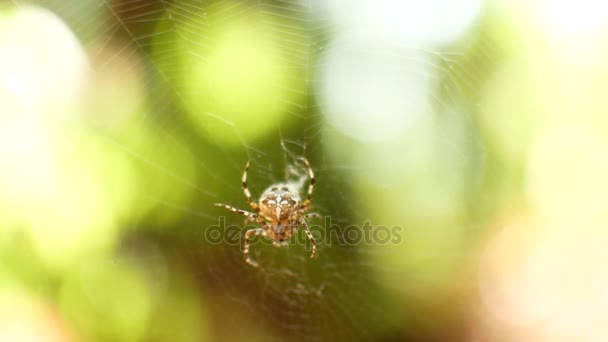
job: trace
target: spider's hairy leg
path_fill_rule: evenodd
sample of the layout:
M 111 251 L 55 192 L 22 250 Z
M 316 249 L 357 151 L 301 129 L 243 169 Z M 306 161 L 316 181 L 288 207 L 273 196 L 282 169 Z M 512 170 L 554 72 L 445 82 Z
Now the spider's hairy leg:
M 305 208 L 309 206 L 312 200 L 312 195 L 314 190 L 315 180 L 315 176 L 311 166 L 309 162 L 306 158 L 302 157 L 299 159 L 302 160 L 306 166 L 308 170 L 310 181 L 308 189 L 307 196 L 306 200 L 302 203 L 302 207 Z
M 254 222 L 256 220 L 251 218 L 252 217 L 247 216 L 244 220 L 243 225 L 243 227 L 245 227 L 250 223 Z
M 323 216 L 321 214 L 317 213 L 308 213 L 301 216 L 301 219 L 316 218 L 323 218 Z
M 236 213 L 240 215 L 243 215 L 254 220 L 257 220 L 259 216 L 257 214 L 242 210 L 226 204 L 220 203 L 214 203 L 214 206 L 223 208 Z
M 242 188 L 245 195 L 250 205 L 254 210 L 255 211 L 259 213 L 260 209 L 258 205 L 255 203 L 249 190 L 247 184 L 247 176 L 250 164 L 250 161 L 247 161 L 242 177 Z
M 312 248 L 311 258 L 314 258 L 315 254 L 316 254 L 317 244 L 310 230 L 308 225 L 305 220 L 301 217 L 298 219 L 298 223 L 302 225 L 308 238 L 311 242 Z
M 251 258 L 249 254 L 249 246 L 251 235 L 258 236 L 256 235 L 261 235 L 266 236 L 266 231 L 261 228 L 258 228 L 254 229 L 246 230 L 243 251 L 245 262 L 254 267 L 259 267 L 258 263 L 252 259 Z
M 281 242 L 277 241 L 273 241 L 273 246 L 277 247 L 281 247 L 288 246 L 289 242 L 287 241 L 283 241 Z
M 305 214 L 309 209 L 310 211 L 310 207 L 306 208 L 303 208 L 296 211 L 292 214 L 290 220 L 297 222 L 300 218 L 304 219 L 313 218 L 323 218 L 322 214 L 316 213 L 309 213 Z
M 261 217 L 258 214 L 239 209 L 229 205 L 221 203 L 214 203 L 214 206 L 223 208 L 236 213 L 240 215 L 246 216 L 245 222 L 247 223 L 247 222 L 251 221 L 251 222 L 255 221 L 265 227 L 267 226 L 267 222 Z

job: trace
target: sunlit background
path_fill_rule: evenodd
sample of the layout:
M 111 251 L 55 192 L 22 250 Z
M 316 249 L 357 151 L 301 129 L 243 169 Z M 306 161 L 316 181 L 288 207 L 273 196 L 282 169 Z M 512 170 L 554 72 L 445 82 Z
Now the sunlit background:
M 608 341 L 608 5 L 592 0 L 459 0 L 404 1 L 378 0 L 216 0 L 5 0 L 0 3 L 0 341 L 263 341 L 270 340 L 501 341 Z M 319 256 L 312 260 L 300 244 L 281 249 L 256 244 L 251 250 L 263 268 L 255 269 L 244 263 L 239 244 L 210 242 L 206 233 L 224 215 L 229 224 L 242 225 L 242 218 L 212 206 L 217 201 L 248 209 L 239 184 L 245 161 L 252 160 L 249 184 L 256 197 L 264 188 L 285 178 L 307 176 L 297 159 L 307 156 L 318 176 L 313 207 L 331 220 L 340 234 L 349 226 L 400 227 L 401 237 L 389 243 L 353 244 L 320 243 Z

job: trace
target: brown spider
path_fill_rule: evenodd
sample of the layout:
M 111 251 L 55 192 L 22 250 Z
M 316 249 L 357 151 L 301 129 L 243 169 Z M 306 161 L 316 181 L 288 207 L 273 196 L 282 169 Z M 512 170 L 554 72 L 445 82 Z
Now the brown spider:
M 250 266 L 258 267 L 258 263 L 249 257 L 249 241 L 252 235 L 261 235 L 273 239 L 273 245 L 278 247 L 287 245 L 290 237 L 299 226 L 303 226 L 307 236 L 312 244 L 311 259 L 315 256 L 317 246 L 305 219 L 311 217 L 321 218 L 321 214 L 313 213 L 305 214 L 310 208 L 315 181 L 314 173 L 307 159 L 301 158 L 307 167 L 310 181 L 306 200 L 301 203 L 298 192 L 291 186 L 283 183 L 270 186 L 262 194 L 257 205 L 253 200 L 247 185 L 247 175 L 250 163 L 247 162 L 242 178 L 242 189 L 250 205 L 256 213 L 241 210 L 227 204 L 213 203 L 218 207 L 222 207 L 238 214 L 246 216 L 245 224 L 249 221 L 256 221 L 263 227 L 252 229 L 246 231 L 243 251 L 245 260 Z

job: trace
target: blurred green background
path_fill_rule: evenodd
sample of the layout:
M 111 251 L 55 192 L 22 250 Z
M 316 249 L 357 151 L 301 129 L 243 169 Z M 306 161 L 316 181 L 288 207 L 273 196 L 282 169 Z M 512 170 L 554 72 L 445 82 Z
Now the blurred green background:
M 430 1 L 180 0 L 5 0 L 0 3 L 0 341 L 264 341 L 268 340 L 495 341 L 608 341 L 608 231 L 608 6 L 598 1 L 434 0 Z M 225 216 L 226 224 L 242 226 L 242 218 L 211 205 L 221 202 L 249 209 L 239 185 L 243 167 L 250 159 L 249 185 L 256 199 L 266 187 L 286 179 L 307 183 L 300 157 L 308 157 L 317 175 L 313 210 L 331 219 L 331 228 L 314 221 L 316 234 L 332 232 L 344 240 L 320 241 L 317 259 L 309 259 L 303 232 L 297 234 L 288 248 L 274 248 L 257 239 L 251 254 L 263 267 L 257 270 L 244 263 L 239 243 L 214 242 L 209 232 Z M 356 240 L 367 221 L 377 238 L 369 244 Z M 380 226 L 400 233 L 383 244 Z

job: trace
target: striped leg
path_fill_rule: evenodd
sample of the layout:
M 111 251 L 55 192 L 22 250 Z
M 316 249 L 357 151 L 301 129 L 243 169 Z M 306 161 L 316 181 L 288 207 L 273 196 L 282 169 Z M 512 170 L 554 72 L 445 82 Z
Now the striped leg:
M 250 163 L 248 160 L 242 176 L 242 188 L 245 195 L 251 207 L 252 207 L 258 214 L 260 210 L 258 206 L 254 201 L 250 192 L 247 185 L 247 176 Z
M 245 262 L 254 267 L 258 267 L 258 263 L 256 261 L 252 260 L 249 254 L 249 246 L 251 235 L 258 236 L 256 235 L 261 235 L 266 236 L 266 232 L 265 230 L 261 228 L 256 228 L 258 229 L 251 229 L 246 232 L 245 237 L 244 247 L 243 251 Z
M 321 214 L 315 213 L 309 213 L 304 215 L 300 218 L 304 219 L 313 218 L 317 218 L 319 219 L 323 217 Z
M 319 219 L 324 217 L 320 214 L 316 213 L 311 213 L 305 214 L 309 209 L 310 211 L 310 207 L 306 208 L 300 209 L 296 211 L 291 215 L 290 220 L 291 221 L 296 221 L 296 222 L 300 219 L 317 218 Z
M 303 157 L 299 159 L 301 159 L 307 167 L 310 180 L 306 200 L 303 202 L 302 207 L 305 208 L 309 206 L 312 200 L 312 196 L 314 188 L 315 182 L 315 177 L 314 173 L 310 164 L 306 158 Z
M 251 219 L 257 221 L 259 215 L 243 210 L 234 207 L 226 204 L 220 203 L 214 203 L 214 206 L 219 207 L 221 207 L 238 214 L 241 215 L 246 216 Z
M 245 218 L 243 223 L 243 227 L 247 227 L 248 225 L 249 224 L 255 221 L 255 219 L 250 218 L 252 217 L 249 217 L 249 216 Z
M 226 204 L 220 203 L 214 203 L 214 206 L 219 207 L 221 207 L 238 214 L 241 215 L 246 216 L 246 221 L 255 221 L 262 225 L 262 226 L 267 227 L 267 222 L 261 217 L 258 214 L 239 209 Z
M 306 234 L 308 238 L 311 242 L 312 248 L 311 258 L 314 258 L 315 254 L 316 254 L 317 244 L 309 228 L 307 223 L 301 217 L 298 221 L 304 228 Z
M 287 241 L 283 241 L 281 242 L 277 241 L 273 241 L 273 246 L 277 247 L 281 247 L 288 246 L 289 242 Z

